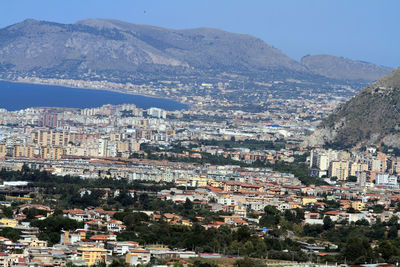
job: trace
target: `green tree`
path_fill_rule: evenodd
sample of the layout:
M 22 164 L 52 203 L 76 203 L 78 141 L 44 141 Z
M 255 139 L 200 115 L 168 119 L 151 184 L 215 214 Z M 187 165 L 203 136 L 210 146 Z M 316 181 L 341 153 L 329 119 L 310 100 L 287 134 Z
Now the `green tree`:
M 391 239 L 396 239 L 398 236 L 398 229 L 396 225 L 394 225 L 390 227 L 388 233 L 388 238 Z
M 369 242 L 368 239 L 360 237 L 356 237 L 354 238 L 350 238 L 345 245 L 343 253 L 343 256 L 351 263 L 358 264 L 366 262 L 364 261 L 370 262 L 368 261 L 373 260 L 373 252 Z
M 329 230 L 333 228 L 334 228 L 335 224 L 331 219 L 330 216 L 325 216 L 323 220 L 323 229 L 325 230 Z
M 357 177 L 355 176 L 349 176 L 347 179 L 348 182 L 357 182 Z
M 359 226 L 369 226 L 369 224 L 368 220 L 367 220 L 364 218 L 360 220 L 358 220 L 354 223 Z
M 192 201 L 188 198 L 186 198 L 186 200 L 184 204 L 184 209 L 187 210 L 191 210 L 193 209 L 193 205 Z
M 276 207 L 269 205 L 264 208 L 264 215 L 261 217 L 259 222 L 260 226 L 265 227 L 265 226 L 270 227 L 277 225 L 280 221 L 280 212 Z
M 0 235 L 5 237 L 8 238 L 14 242 L 16 242 L 19 238 L 20 240 L 21 232 L 21 231 L 13 228 L 7 227 L 3 228 L 2 228 L 0 232 Z
M 110 267 L 126 267 L 130 265 L 128 264 L 122 259 L 117 259 L 119 260 L 114 259 L 110 265 L 107 266 Z
M 14 212 L 13 214 L 13 209 L 11 207 L 3 206 L 2 205 L 2 210 L 5 217 L 9 218 L 13 218 Z
M 397 253 L 396 249 L 389 240 L 383 240 L 379 245 L 378 251 L 382 257 L 385 261 L 388 261 L 392 256 L 397 254 L 396 251 Z

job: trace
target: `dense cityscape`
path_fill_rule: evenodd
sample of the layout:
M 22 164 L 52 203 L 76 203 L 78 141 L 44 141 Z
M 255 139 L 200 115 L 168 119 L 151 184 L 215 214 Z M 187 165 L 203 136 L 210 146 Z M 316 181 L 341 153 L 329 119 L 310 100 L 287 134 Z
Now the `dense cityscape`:
M 400 263 L 400 99 L 399 36 L 395 34 L 400 22 L 398 1 L 309 1 L 287 0 L 254 1 L 214 0 L 190 1 L 168 0 L 129 1 L 86 0 L 52 1 L 8 0 L 1 2 L 0 31 L 0 267 L 397 267 Z
M 229 257 L 265 258 L 272 264 L 278 260 L 298 262 L 318 261 L 327 264 L 338 262 L 379 261 L 396 262 L 399 256 L 395 244 L 398 234 L 399 196 L 400 190 L 397 182 L 400 165 L 397 151 L 383 147 L 369 147 L 363 152 L 342 151 L 319 147 L 304 147 L 303 140 L 317 122 L 333 109 L 333 105 L 309 103 L 300 109 L 290 100 L 291 106 L 277 105 L 275 112 L 255 113 L 239 111 L 210 111 L 199 109 L 168 111 L 158 108 L 141 109 L 132 104 L 79 109 L 63 108 L 32 108 L 16 111 L 1 110 L 0 149 L 3 202 L 2 235 L 1 246 L 9 252 L 2 256 L 4 262 L 34 262 L 59 266 L 67 263 L 92 265 L 101 261 L 116 264 L 123 261 L 131 265 L 157 263 L 211 265 L 216 263 L 189 260 L 194 257 L 217 261 Z M 194 239 L 189 236 L 198 230 L 204 234 Z M 354 239 L 346 240 L 343 232 L 354 235 Z M 359 231 L 365 231 L 365 239 L 356 236 Z M 391 254 L 385 254 L 386 247 L 392 248 Z M 358 249 L 366 241 L 365 250 Z

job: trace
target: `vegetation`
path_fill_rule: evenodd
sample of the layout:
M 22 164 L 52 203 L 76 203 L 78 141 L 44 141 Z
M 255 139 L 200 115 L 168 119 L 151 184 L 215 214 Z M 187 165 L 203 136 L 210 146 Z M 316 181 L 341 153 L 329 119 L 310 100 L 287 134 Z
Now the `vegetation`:
M 82 229 L 83 227 L 83 223 L 80 223 L 75 220 L 60 216 L 51 216 L 43 220 L 35 220 L 31 222 L 31 225 L 40 229 L 39 239 L 48 241 L 49 246 L 59 243 L 60 239 L 61 230 L 74 230 L 79 228 Z
M 308 166 L 303 162 L 297 162 L 289 163 L 282 161 L 276 161 L 275 163 L 265 162 L 258 160 L 251 165 L 254 167 L 261 167 L 270 168 L 276 171 L 283 173 L 290 173 L 300 180 L 303 184 L 308 185 L 313 184 L 318 185 L 320 185 L 327 184 L 320 179 L 321 178 L 310 176 L 308 174 Z
M 236 266 L 257 265 L 262 263 L 250 258 L 263 258 L 287 260 L 308 261 L 308 255 L 301 250 L 301 246 L 293 239 L 293 235 L 310 243 L 320 243 L 328 242 L 338 245 L 339 249 L 330 250 L 328 246 L 326 250 L 332 252 L 327 256 L 321 256 L 321 260 L 343 262 L 355 264 L 374 261 L 395 263 L 400 257 L 400 239 L 398 235 L 399 225 L 396 216 L 386 222 L 377 222 L 371 225 L 365 219 L 349 224 L 335 224 L 329 217 L 325 217 L 322 225 L 303 225 L 305 209 L 297 209 L 282 211 L 272 206 L 266 206 L 263 213 L 249 216 L 258 220 L 256 227 L 223 225 L 218 228 L 210 227 L 205 228 L 201 225 L 211 225 L 223 220 L 222 215 L 230 215 L 222 212 L 212 212 L 200 202 L 193 202 L 187 199 L 184 203 L 178 204 L 171 201 L 164 201 L 146 193 L 138 193 L 132 198 L 126 191 L 130 188 L 146 189 L 149 193 L 155 190 L 169 187 L 150 184 L 128 183 L 109 179 L 101 180 L 102 184 L 95 180 L 84 180 L 74 177 L 60 177 L 51 175 L 45 172 L 34 171 L 25 167 L 19 172 L 1 170 L 0 178 L 11 180 L 15 179 L 32 181 L 32 186 L 37 187 L 36 196 L 40 200 L 63 195 L 62 191 L 69 190 L 74 198 L 60 201 L 60 206 L 85 208 L 93 204 L 100 204 L 105 207 L 124 208 L 124 211 L 115 213 L 114 218 L 121 221 L 127 226 L 126 231 L 117 234 L 117 240 L 133 240 L 143 245 L 151 243 L 164 244 L 171 248 L 182 248 L 199 252 L 219 252 L 228 255 L 236 255 L 248 257 L 236 262 Z M 48 241 L 49 245 L 59 243 L 61 230 L 72 230 L 84 227 L 81 223 L 62 216 L 62 211 L 58 210 L 44 220 L 37 220 L 35 216 L 45 214 L 45 212 L 34 208 L 28 208 L 21 211 L 26 215 L 26 220 L 40 230 L 39 239 Z M 152 210 L 157 214 L 174 213 L 187 220 L 192 226 L 168 223 L 165 219 L 155 220 L 140 210 Z M 3 228 L 0 234 L 15 241 L 21 237 L 20 231 L 10 228 Z M 14 202 L 11 207 L 2 207 L 4 217 L 12 218 L 17 206 Z M 119 195 L 105 197 L 104 190 L 107 187 L 121 190 Z M 335 209 L 339 207 L 339 202 L 326 200 L 327 209 Z M 376 213 L 384 210 L 383 206 L 375 204 L 372 208 Z M 81 187 L 91 191 L 90 195 L 77 193 Z M 285 164 L 277 163 L 283 169 L 289 167 Z M 266 227 L 267 232 L 261 232 L 262 227 Z M 318 213 L 311 207 L 306 209 Z
M 303 184 L 308 185 L 312 184 L 319 185 L 327 184 L 317 177 L 309 176 L 308 173 L 308 167 L 305 162 L 307 158 L 308 154 L 306 153 L 302 155 L 295 155 L 295 159 L 293 163 L 290 163 L 282 161 L 277 161 L 273 163 L 266 161 L 257 160 L 250 164 L 240 161 L 234 160 L 230 158 L 226 158 L 222 156 L 212 155 L 208 153 L 200 152 L 201 158 L 194 158 L 189 156 L 185 157 L 178 157 L 153 154 L 156 152 L 161 152 L 161 150 L 157 147 L 150 146 L 142 143 L 141 148 L 147 156 L 144 156 L 137 153 L 130 156 L 133 158 L 144 158 L 155 160 L 164 160 L 176 162 L 187 162 L 203 164 L 224 165 L 237 165 L 243 167 L 270 168 L 276 171 L 284 173 L 290 173 L 300 180 Z M 238 146 L 244 145 L 246 147 L 260 148 L 270 146 L 277 150 L 280 146 L 284 147 L 284 143 L 278 143 L 250 140 L 236 142 L 232 140 L 233 141 L 200 140 L 198 144 L 223 146 L 227 147 L 239 145 Z M 189 153 L 188 148 L 183 147 L 179 144 L 178 144 L 163 152 L 183 153 L 185 151 Z
M 13 228 L 7 227 L 1 229 L 0 234 L 2 236 L 8 238 L 14 242 L 18 242 L 16 241 L 19 240 L 21 235 L 22 234 L 20 230 L 17 230 Z
M 333 131 L 337 132 L 333 139 L 327 144 L 329 148 L 342 149 L 346 149 L 354 146 L 358 143 L 365 145 L 372 142 L 379 143 L 386 136 L 392 136 L 390 139 L 394 140 L 399 133 L 400 113 L 400 94 L 398 89 L 400 88 L 400 70 L 396 69 L 393 73 L 382 78 L 372 85 L 359 92 L 356 96 L 346 103 L 338 107 L 338 109 L 322 122 L 321 127 L 326 128 L 327 132 Z M 376 109 L 377 105 L 380 109 Z
M 213 146 L 217 146 L 222 147 L 227 149 L 232 148 L 237 148 L 241 147 L 250 149 L 251 150 L 274 150 L 279 151 L 283 148 L 285 148 L 285 142 L 284 140 L 272 141 L 267 141 L 249 140 L 250 139 L 241 141 L 231 140 L 225 140 L 221 141 L 217 140 L 199 140 L 199 145 Z
M 32 187 L 40 188 L 40 190 L 44 203 L 55 205 L 60 208 L 68 208 L 75 207 L 84 208 L 88 206 L 97 206 L 106 205 L 118 207 L 122 207 L 133 204 L 133 198 L 127 194 L 128 190 L 132 190 L 152 192 L 156 192 L 165 189 L 171 188 L 174 184 L 158 184 L 154 182 L 148 181 L 144 183 L 137 181 L 129 182 L 125 180 L 109 179 L 102 178 L 96 179 L 84 179 L 67 175 L 65 176 L 59 176 L 53 175 L 45 171 L 32 170 L 24 166 L 21 171 L 7 171 L 4 169 L 0 170 L 0 179 L 6 181 L 29 181 Z M 119 196 L 110 198 L 108 200 L 104 198 L 106 190 L 116 190 L 120 190 Z M 3 212 L 11 216 L 9 208 L 3 207 Z M 83 189 L 90 189 L 90 193 L 86 192 L 81 195 Z

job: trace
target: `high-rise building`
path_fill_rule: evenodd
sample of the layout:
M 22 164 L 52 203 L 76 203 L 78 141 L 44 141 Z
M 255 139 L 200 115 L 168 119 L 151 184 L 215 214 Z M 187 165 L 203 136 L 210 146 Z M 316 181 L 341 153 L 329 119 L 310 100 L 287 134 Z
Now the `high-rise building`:
M 0 158 L 4 158 L 6 155 L 6 145 L 4 144 L 0 144 Z
M 165 119 L 167 114 L 165 110 L 158 108 L 156 108 L 152 107 L 147 110 L 147 114 L 150 116 L 158 118 L 163 118 Z
M 354 176 L 358 177 L 358 175 L 359 173 L 368 171 L 368 164 L 362 163 L 352 163 L 350 166 L 350 176 Z
M 58 119 L 57 114 L 49 113 L 50 112 L 46 112 L 41 114 L 39 122 L 39 126 L 44 127 L 50 127 L 54 128 L 58 126 L 57 125 Z
M 345 180 L 348 178 L 349 174 L 349 162 L 347 161 L 332 161 L 330 165 L 329 172 L 328 171 L 329 177 L 337 177 L 338 180 Z

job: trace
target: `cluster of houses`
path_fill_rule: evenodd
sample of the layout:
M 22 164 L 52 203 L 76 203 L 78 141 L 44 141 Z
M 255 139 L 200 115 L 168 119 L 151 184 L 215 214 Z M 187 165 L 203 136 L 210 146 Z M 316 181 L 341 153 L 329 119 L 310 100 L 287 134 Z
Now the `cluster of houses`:
M 282 211 L 299 208 L 305 210 L 304 224 L 323 224 L 323 219 L 328 215 L 333 222 L 340 223 L 350 223 L 362 220 L 372 224 L 378 221 L 387 221 L 394 217 L 398 219 L 400 215 L 395 204 L 400 200 L 400 194 L 382 189 L 374 191 L 363 192 L 351 187 L 327 185 L 322 186 L 283 185 L 276 182 L 260 183 L 256 179 L 248 182 L 224 180 L 218 182 L 218 187 L 206 186 L 193 189 L 182 189 L 172 188 L 163 190 L 157 193 L 157 198 L 183 204 L 189 201 L 192 208 L 201 207 L 215 212 L 224 211 L 226 215 L 221 217 L 220 221 L 208 221 L 199 216 L 195 220 L 206 229 L 219 227 L 223 225 L 234 227 L 244 225 L 258 229 L 258 218 L 254 218 L 254 214 L 262 215 L 265 207 L 271 205 Z M 43 211 L 41 215 L 34 216 L 36 220 L 44 220 L 55 211 L 49 207 L 36 204 L 22 204 L 16 209 L 13 218 L 0 218 L 0 228 L 13 228 L 18 230 L 22 233 L 18 241 L 0 236 L 0 247 L 3 252 L 0 256 L 0 265 L 9 266 L 14 265 L 29 266 L 33 265 L 64 266 L 68 261 L 76 265 L 92 265 L 102 261 L 109 262 L 119 257 L 123 257 L 125 262 L 133 266 L 148 263 L 151 258 L 171 258 L 182 259 L 198 256 L 204 256 L 191 251 L 172 250 L 161 246 L 142 246 L 133 240 L 129 241 L 117 241 L 117 235 L 127 229 L 124 223 L 114 218 L 116 211 L 111 211 L 100 208 L 72 209 L 62 211 L 64 216 L 83 223 L 83 228 L 72 231 L 63 231 L 60 235 L 60 242 L 49 247 L 47 242 L 38 238 L 40 233 L 39 229 L 31 226 L 26 220 L 24 210 L 33 208 Z M 163 221 L 170 224 L 176 224 L 190 227 L 194 222 L 179 214 L 169 213 L 162 213 L 158 211 L 139 211 L 146 213 L 151 221 Z M 375 206 L 381 206 L 380 212 L 375 210 Z M 252 210 L 252 216 L 248 216 L 248 210 Z M 221 255 L 211 255 L 211 257 L 221 257 Z M 117 193 L 110 190 L 111 195 Z M 333 208 L 332 202 L 337 203 Z

